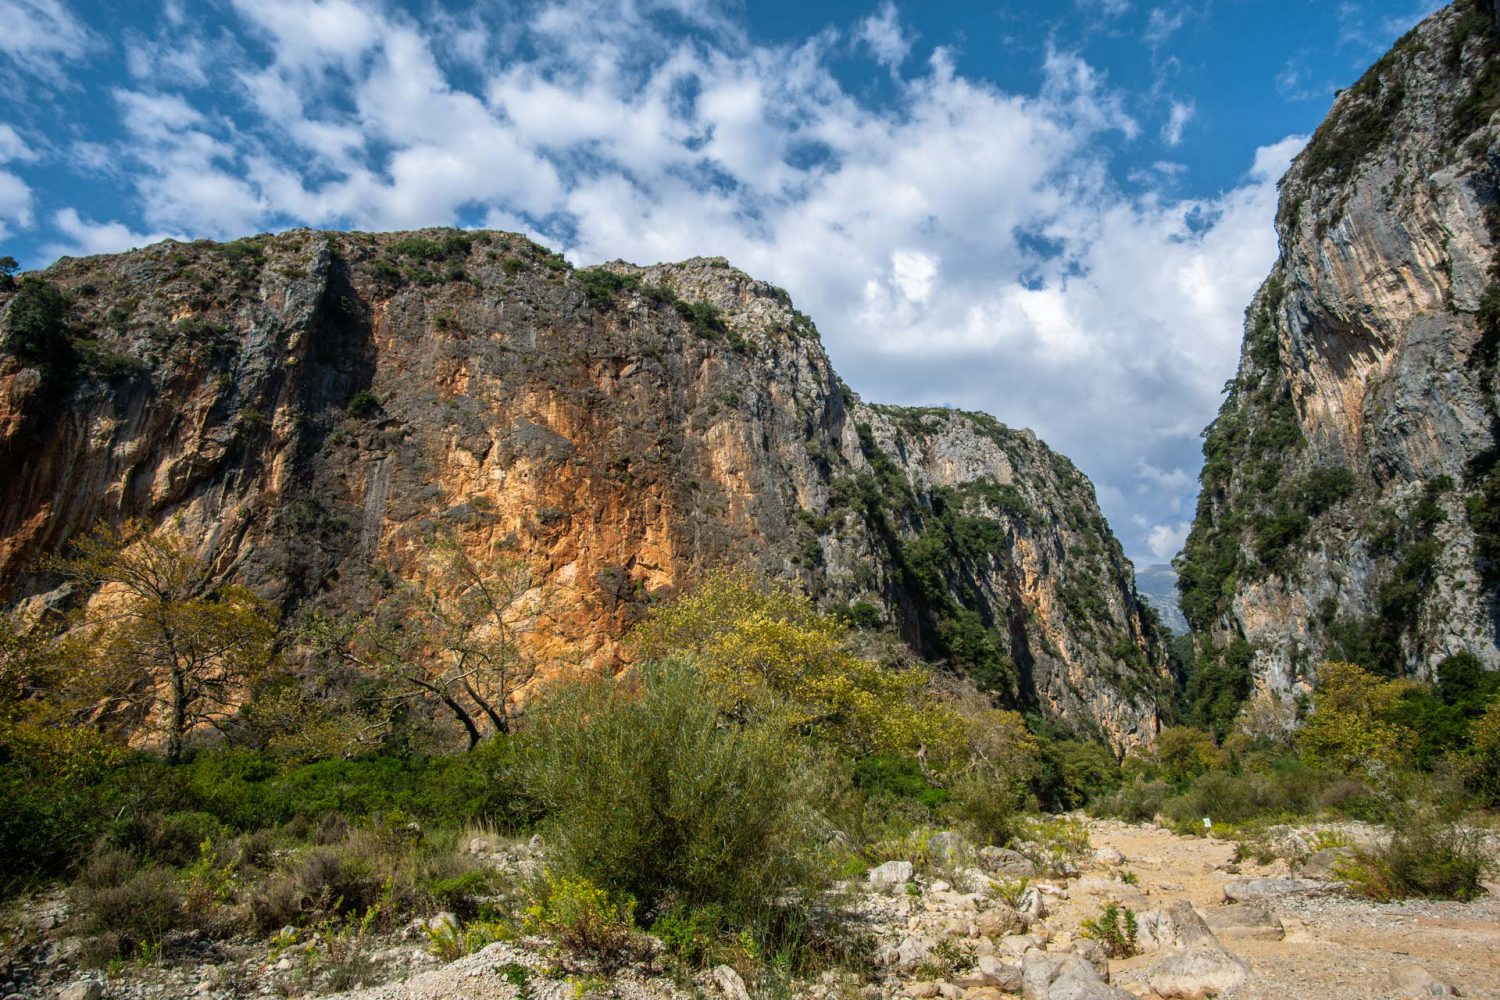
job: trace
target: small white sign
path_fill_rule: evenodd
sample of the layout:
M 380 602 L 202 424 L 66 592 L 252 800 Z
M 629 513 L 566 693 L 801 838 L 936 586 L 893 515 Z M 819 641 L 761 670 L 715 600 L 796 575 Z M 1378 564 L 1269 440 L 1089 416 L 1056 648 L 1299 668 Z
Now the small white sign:
M 1203 825 L 1205 829 L 1212 829 L 1212 824 L 1211 819 L 1208 817 L 1203 817 Z

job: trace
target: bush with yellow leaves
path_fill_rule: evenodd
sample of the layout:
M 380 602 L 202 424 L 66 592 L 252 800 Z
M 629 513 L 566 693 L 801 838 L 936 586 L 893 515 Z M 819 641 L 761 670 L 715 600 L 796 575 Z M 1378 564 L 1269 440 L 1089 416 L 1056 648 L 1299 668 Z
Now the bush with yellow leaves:
M 1330 661 L 1321 666 L 1313 694 L 1313 710 L 1299 734 L 1298 740 L 1301 751 L 1309 757 L 1351 770 L 1374 764 L 1394 766 L 1402 763 L 1416 743 L 1416 734 L 1393 719 L 1393 713 L 1412 686 L 1411 681 L 1384 679 L 1353 663 Z
M 798 731 L 830 741 L 852 758 L 880 752 L 920 758 L 935 773 L 958 769 L 967 763 L 968 727 L 959 712 L 935 691 L 931 671 L 919 665 L 886 665 L 854 654 L 846 622 L 818 611 L 805 595 L 737 573 L 711 576 L 695 590 L 652 614 L 633 634 L 635 649 L 645 660 L 688 654 L 699 663 L 719 708 L 728 717 L 745 720 L 780 711 Z

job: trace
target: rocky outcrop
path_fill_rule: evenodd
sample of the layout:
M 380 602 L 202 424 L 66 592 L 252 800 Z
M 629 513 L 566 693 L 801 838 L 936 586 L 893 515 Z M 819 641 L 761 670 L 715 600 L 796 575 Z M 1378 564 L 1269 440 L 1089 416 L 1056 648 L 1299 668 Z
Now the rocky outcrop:
M 36 571 L 37 561 L 101 519 L 143 518 L 184 531 L 219 568 L 294 613 L 314 603 L 358 610 L 395 577 L 420 577 L 433 534 L 448 533 L 477 552 L 503 546 L 526 561 L 549 610 L 544 635 L 553 659 L 609 672 L 622 665 L 621 636 L 651 602 L 717 567 L 745 567 L 801 586 L 866 627 L 890 626 L 924 656 L 950 662 L 1008 700 L 1105 735 L 1120 749 L 1153 739 L 1162 647 L 1085 476 L 1028 432 L 1009 429 L 983 414 L 866 405 L 835 376 L 813 326 L 782 291 L 710 258 L 644 268 L 619 263 L 582 271 L 517 235 L 437 230 L 384 235 L 296 231 L 224 244 L 168 242 L 120 256 L 65 260 L 0 296 L 0 588 L 13 600 L 51 592 L 58 581 Z
M 1249 307 L 1241 363 L 1219 415 L 1207 432 L 1198 515 L 1179 565 L 1183 611 L 1204 640 L 1199 653 L 1220 696 L 1242 699 L 1254 687 L 1283 698 L 1303 689 L 1319 663 L 1331 658 L 1351 659 L 1373 669 L 1431 678 L 1444 658 L 1465 652 L 1498 667 L 1496 583 L 1500 576 L 1500 477 L 1496 471 L 1496 348 L 1500 343 L 1500 284 L 1496 284 L 1497 189 L 1500 149 L 1491 116 L 1500 106 L 1500 47 L 1491 0 L 1461 0 L 1424 20 L 1338 100 L 1283 181 L 1277 224 L 1281 250 L 1272 273 Z

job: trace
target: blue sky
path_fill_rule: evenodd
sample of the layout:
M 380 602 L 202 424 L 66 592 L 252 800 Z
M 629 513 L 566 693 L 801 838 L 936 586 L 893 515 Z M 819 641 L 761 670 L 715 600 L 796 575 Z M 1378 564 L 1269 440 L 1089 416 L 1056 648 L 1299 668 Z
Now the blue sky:
M 29 268 L 61 255 L 112 252 L 163 238 L 231 237 L 298 226 L 386 229 L 452 224 L 521 230 L 584 264 L 620 257 L 642 263 L 711 253 L 787 288 L 818 324 L 838 370 L 867 400 L 974 407 L 1035 431 L 1093 477 L 1110 522 L 1138 563 L 1168 560 L 1185 534 L 1196 490 L 1200 433 L 1235 368 L 1243 309 L 1274 258 L 1275 182 L 1335 94 L 1436 3 L 1419 0 L 1034 0 L 930 3 L 674 0 L 0 0 L 0 245 Z

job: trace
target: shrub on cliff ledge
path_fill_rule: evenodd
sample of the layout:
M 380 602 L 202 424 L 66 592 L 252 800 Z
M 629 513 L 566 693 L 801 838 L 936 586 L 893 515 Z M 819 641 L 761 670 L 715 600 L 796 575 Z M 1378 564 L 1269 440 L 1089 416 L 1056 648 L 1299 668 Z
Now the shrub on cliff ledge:
M 68 367 L 71 352 L 66 331 L 67 297 L 56 287 L 40 278 L 28 275 L 19 279 L 17 290 L 9 310 L 9 349 L 24 363 L 37 366 L 49 375 L 59 373 Z

